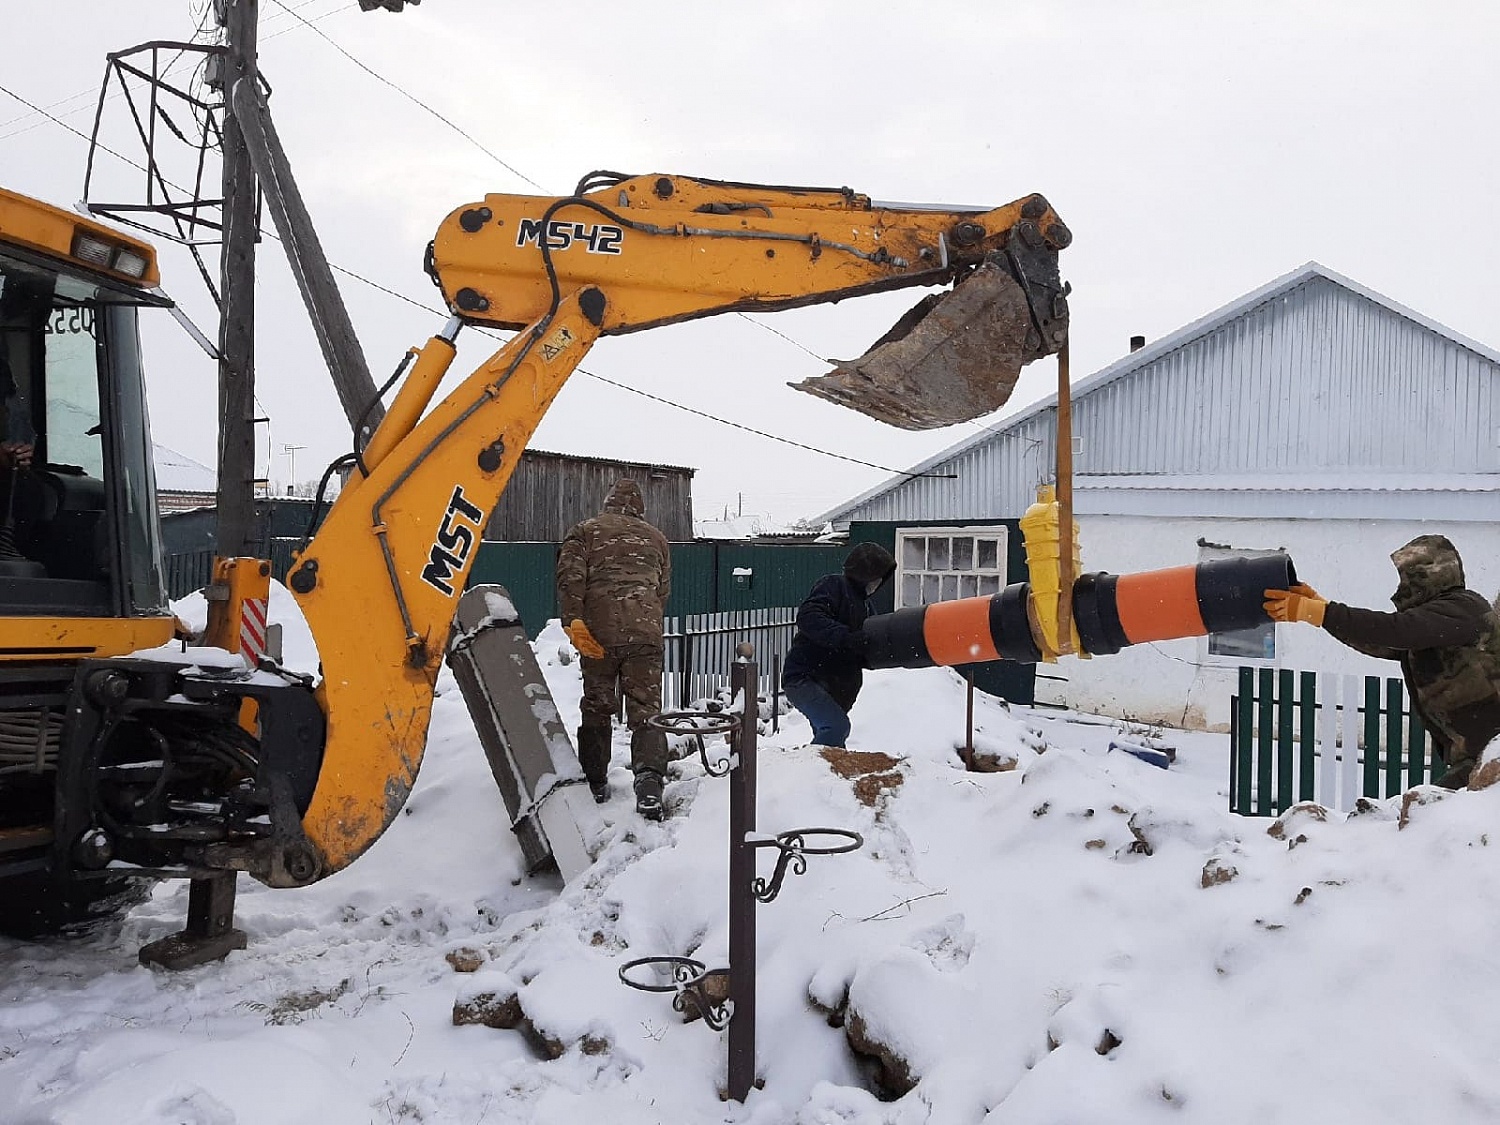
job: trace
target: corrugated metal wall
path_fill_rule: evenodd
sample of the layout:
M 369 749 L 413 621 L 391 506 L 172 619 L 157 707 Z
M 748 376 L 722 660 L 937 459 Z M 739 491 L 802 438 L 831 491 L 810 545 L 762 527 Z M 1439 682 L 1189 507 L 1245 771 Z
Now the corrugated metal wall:
M 1298 473 L 1330 468 L 1437 473 L 1500 471 L 1500 364 L 1319 275 L 1257 306 L 1212 332 L 1074 398 L 1074 431 L 1083 445 L 1074 467 L 1079 474 Z M 957 480 L 926 478 L 907 481 L 842 514 L 839 521 L 1017 517 L 1035 498 L 1035 485 L 1052 477 L 1054 409 L 1022 420 L 930 470 L 957 473 Z
M 1054 411 L 1049 410 L 1021 422 L 931 468 L 932 474 L 956 474 L 956 480 L 935 476 L 910 479 L 839 516 L 841 527 L 846 521 L 899 522 L 914 520 L 944 520 L 1017 518 L 1035 498 L 1036 484 L 1053 478 L 1054 451 Z
M 524 453 L 495 510 L 486 532 L 486 539 L 513 542 L 558 542 L 575 523 L 598 513 L 610 488 L 622 477 L 632 478 L 641 486 L 646 502 L 646 518 L 674 543 L 693 540 L 691 488 L 692 469 L 585 458 L 529 450 Z

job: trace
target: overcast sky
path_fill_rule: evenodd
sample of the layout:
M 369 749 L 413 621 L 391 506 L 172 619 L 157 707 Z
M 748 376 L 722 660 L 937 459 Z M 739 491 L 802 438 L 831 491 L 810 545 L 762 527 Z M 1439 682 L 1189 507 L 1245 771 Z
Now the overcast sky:
M 1312 258 L 1487 344 L 1499 345 L 1500 6 L 1489 0 L 1156 0 L 1076 0 L 837 4 L 789 0 L 736 4 L 430 0 L 401 14 L 360 12 L 354 0 L 283 0 L 362 61 L 450 118 L 513 168 L 560 196 L 592 168 L 851 187 L 879 199 L 999 205 L 1034 191 L 1047 195 L 1075 234 L 1061 267 L 1072 288 L 1074 378 L 1118 359 L 1132 334 L 1160 337 Z M 437 310 L 440 298 L 421 270 L 422 252 L 444 214 L 491 191 L 538 193 L 513 172 L 352 63 L 273 0 L 261 0 L 262 60 L 278 128 L 332 260 Z M 599 342 L 584 367 L 652 394 L 861 461 L 902 468 L 974 432 L 973 425 L 907 435 L 784 386 L 826 368 L 815 356 L 857 356 L 916 298 L 910 291 L 759 317 L 796 344 L 734 315 Z M 698 515 L 736 508 L 786 519 L 815 515 L 885 479 L 888 473 L 779 444 L 671 408 L 578 374 L 564 390 L 533 442 L 540 449 L 695 466 Z M 0 83 L 88 133 L 106 54 L 148 39 L 188 39 L 203 5 L 186 0 L 3 0 L 6 48 Z M 348 431 L 278 246 L 264 244 L 259 289 L 259 398 L 271 419 L 272 476 L 287 478 L 286 445 L 298 445 L 296 477 L 308 479 L 348 445 Z M 146 336 L 155 439 L 210 464 L 214 462 L 215 368 L 162 313 Z M 0 185 L 69 206 L 82 195 L 85 142 L 0 93 Z M 347 280 L 344 293 L 377 381 L 444 318 Z M 212 336 L 213 307 L 185 254 L 164 248 L 164 286 Z M 1052 391 L 1056 368 L 1050 359 L 1028 367 L 1008 412 Z M 106 110 L 106 143 L 139 159 L 121 102 Z M 101 155 L 103 186 L 117 195 L 140 190 L 140 173 Z M 472 370 L 488 349 L 469 332 L 455 369 Z

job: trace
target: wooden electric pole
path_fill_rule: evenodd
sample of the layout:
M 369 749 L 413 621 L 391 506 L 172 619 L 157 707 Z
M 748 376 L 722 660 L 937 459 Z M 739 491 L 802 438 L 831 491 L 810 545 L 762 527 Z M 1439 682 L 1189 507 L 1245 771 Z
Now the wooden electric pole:
M 215 10 L 225 36 L 222 76 L 225 109 L 222 141 L 223 230 L 221 260 L 221 293 L 216 548 L 221 557 L 257 557 L 263 553 L 254 510 L 255 449 L 254 438 L 255 249 L 257 238 L 257 181 L 231 95 L 239 81 L 253 89 L 257 81 L 257 0 L 215 0 Z

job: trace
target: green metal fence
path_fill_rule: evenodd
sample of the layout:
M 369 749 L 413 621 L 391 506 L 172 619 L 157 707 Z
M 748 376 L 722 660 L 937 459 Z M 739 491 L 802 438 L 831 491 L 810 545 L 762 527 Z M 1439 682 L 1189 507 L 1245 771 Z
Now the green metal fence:
M 1429 744 L 1421 718 L 1409 707 L 1402 680 L 1241 666 L 1237 692 L 1231 700 L 1230 810 L 1243 815 L 1276 816 L 1299 801 L 1316 801 L 1333 809 L 1350 810 L 1358 797 L 1391 797 L 1442 774 L 1442 759 Z
M 664 612 L 671 617 L 797 606 L 819 576 L 840 571 L 848 546 L 804 543 L 762 544 L 701 542 L 672 544 L 672 592 Z M 556 617 L 555 572 L 558 544 L 486 542 L 482 544 L 470 579 L 472 583 L 500 583 L 507 587 L 530 636 L 534 638 L 550 618 Z
M 769 544 L 701 542 L 672 544 L 673 590 L 665 611 L 669 617 L 764 609 L 798 605 L 819 576 L 840 571 L 848 546 L 804 543 Z M 558 544 L 543 542 L 484 542 L 480 546 L 469 582 L 506 585 L 532 639 L 556 613 L 555 572 Z M 214 551 L 201 549 L 166 556 L 168 595 L 177 599 L 206 585 L 211 576 Z M 274 576 L 282 580 L 291 567 L 291 554 L 299 539 L 277 538 L 270 541 Z
M 215 552 L 209 549 L 167 554 L 164 559 L 168 597 L 178 599 L 207 585 L 211 579 Z M 272 576 L 281 581 L 291 568 L 293 551 L 301 538 L 274 538 L 270 542 L 270 557 L 272 564 Z

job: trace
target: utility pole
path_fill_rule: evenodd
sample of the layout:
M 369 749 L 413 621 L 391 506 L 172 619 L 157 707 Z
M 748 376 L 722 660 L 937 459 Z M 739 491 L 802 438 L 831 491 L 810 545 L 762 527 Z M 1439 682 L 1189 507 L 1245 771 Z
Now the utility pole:
M 243 81 L 252 91 L 258 81 L 257 46 L 257 0 L 214 0 L 216 17 L 224 30 L 225 48 L 221 73 L 225 106 L 222 145 L 223 230 L 220 274 L 222 299 L 219 350 L 219 442 L 217 472 L 216 551 L 221 557 L 259 557 L 263 548 L 255 524 L 254 495 L 255 460 L 254 407 L 254 292 L 257 209 L 257 183 L 240 123 L 234 111 L 232 95 L 236 84 Z

